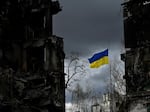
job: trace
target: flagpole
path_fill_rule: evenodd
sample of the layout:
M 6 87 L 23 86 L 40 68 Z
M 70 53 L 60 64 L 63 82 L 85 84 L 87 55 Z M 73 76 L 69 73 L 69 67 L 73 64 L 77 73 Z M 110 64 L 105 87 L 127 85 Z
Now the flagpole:
M 113 112 L 112 107 L 112 80 L 111 67 L 110 59 L 109 58 L 109 63 L 110 75 L 110 112 Z
M 108 48 L 109 50 L 109 54 L 108 52 L 109 56 L 108 54 L 109 58 L 109 66 L 110 72 L 109 70 L 110 74 L 110 92 L 109 90 L 110 94 L 109 92 L 110 96 L 109 95 L 110 99 L 110 101 L 109 99 L 110 103 L 110 107 L 109 105 L 110 111 L 111 112 L 113 112 L 112 107 L 112 80 L 111 67 L 110 54 L 110 49 L 109 48 L 111 47 L 109 46 Z M 110 45 L 110 43 L 109 41 L 109 44 L 107 45 Z

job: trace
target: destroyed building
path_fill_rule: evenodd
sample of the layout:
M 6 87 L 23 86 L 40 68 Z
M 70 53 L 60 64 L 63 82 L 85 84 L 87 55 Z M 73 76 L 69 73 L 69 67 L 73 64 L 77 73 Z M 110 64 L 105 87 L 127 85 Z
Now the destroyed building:
M 124 15 L 123 13 L 124 19 L 124 35 L 125 43 L 126 53 L 122 55 L 122 60 L 126 61 L 125 62 L 125 75 L 124 77 L 126 81 L 126 95 L 127 93 L 126 100 L 126 107 L 125 112 L 150 112 L 150 13 L 150 0 L 125 0 L 123 4 L 122 3 L 123 7 Z
M 57 14 L 61 9 L 58 1 L 44 0 L 1 0 L 0 3 L 0 112 L 65 112 L 65 103 L 64 70 L 64 59 L 63 42 L 63 38 L 56 36 L 52 34 L 52 15 Z

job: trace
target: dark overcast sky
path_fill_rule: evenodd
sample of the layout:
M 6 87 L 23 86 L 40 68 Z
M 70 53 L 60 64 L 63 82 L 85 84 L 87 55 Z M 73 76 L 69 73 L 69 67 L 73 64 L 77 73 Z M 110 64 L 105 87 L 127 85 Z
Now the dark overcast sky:
M 123 50 L 123 26 L 122 9 L 121 4 L 124 2 L 121 0 L 59 0 L 62 7 L 62 11 L 53 17 L 53 28 L 54 35 L 56 35 L 64 38 L 64 47 L 65 53 L 66 55 L 70 53 L 71 52 L 77 52 L 79 53 L 81 57 L 85 58 L 86 61 L 88 57 L 91 57 L 93 53 L 101 51 L 107 48 L 109 49 L 109 54 L 110 52 L 111 57 L 119 57 L 121 52 L 119 52 Z M 108 69 L 110 68 L 108 66 L 95 70 L 90 70 L 88 77 L 86 77 L 84 81 L 82 81 L 83 85 L 87 81 L 91 83 L 98 91 L 103 90 L 106 86 L 106 78 L 109 77 Z M 68 93 L 66 93 L 68 96 L 69 97 Z
M 62 7 L 62 11 L 53 17 L 53 25 L 54 35 L 57 35 L 64 38 L 65 50 L 66 53 L 72 52 L 78 52 L 82 55 L 89 55 L 89 54 L 99 50 L 100 51 L 106 48 L 113 48 L 112 50 L 116 48 L 120 47 L 121 42 L 123 37 L 123 29 L 122 12 L 121 5 L 122 1 L 120 0 L 68 0 L 59 0 Z

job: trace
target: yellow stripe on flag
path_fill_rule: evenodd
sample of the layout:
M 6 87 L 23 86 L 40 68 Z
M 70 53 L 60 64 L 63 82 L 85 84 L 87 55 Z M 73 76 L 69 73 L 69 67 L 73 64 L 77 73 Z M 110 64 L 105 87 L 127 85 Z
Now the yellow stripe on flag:
M 109 62 L 108 56 L 105 56 L 99 59 L 100 60 L 94 61 L 94 62 L 90 64 L 90 68 L 97 68 L 105 64 L 108 64 Z

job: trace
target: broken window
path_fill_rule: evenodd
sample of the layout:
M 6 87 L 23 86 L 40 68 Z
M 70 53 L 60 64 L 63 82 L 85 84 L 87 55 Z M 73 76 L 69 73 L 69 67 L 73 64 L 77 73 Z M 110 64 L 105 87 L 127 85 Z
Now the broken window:
M 29 47 L 27 50 L 27 67 L 29 71 L 37 72 L 41 70 L 43 70 L 44 58 L 44 50 L 43 46 L 39 47 Z

